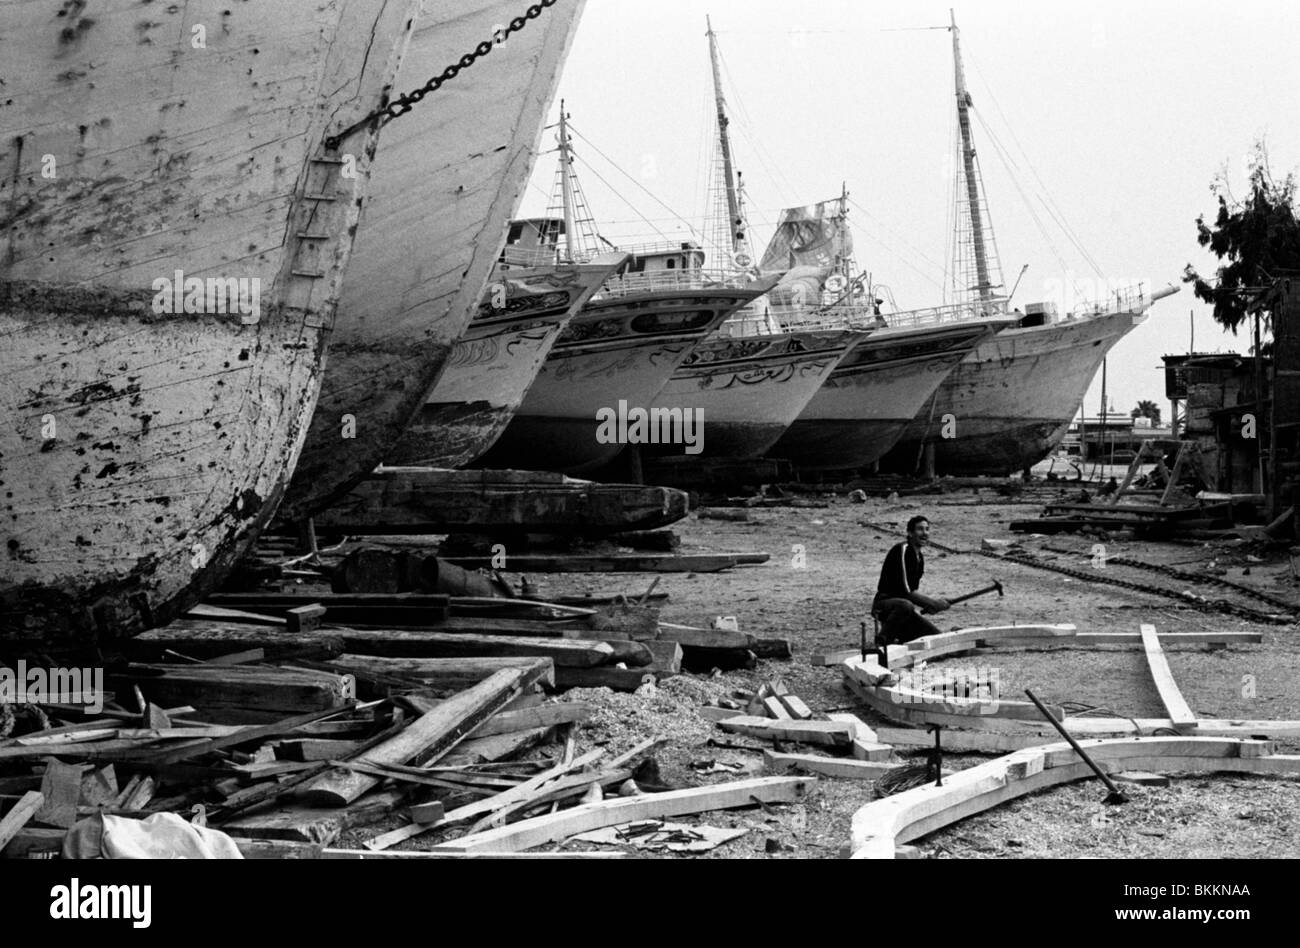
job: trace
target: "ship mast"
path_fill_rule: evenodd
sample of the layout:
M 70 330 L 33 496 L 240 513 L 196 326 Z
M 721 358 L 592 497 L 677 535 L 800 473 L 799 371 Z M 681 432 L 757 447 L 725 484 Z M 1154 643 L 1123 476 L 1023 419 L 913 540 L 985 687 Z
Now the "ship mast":
M 722 88 L 720 67 L 716 37 L 711 25 L 711 19 L 706 16 L 707 29 L 714 87 L 720 146 L 729 219 L 728 233 L 730 244 L 729 249 L 733 254 L 745 248 L 744 225 L 734 167 L 728 128 L 729 124 Z
M 992 297 L 983 221 L 979 198 L 979 189 L 975 163 L 975 151 L 972 139 L 969 110 L 972 103 L 966 85 L 959 39 L 959 32 L 955 22 L 955 15 L 950 8 L 955 74 L 958 120 L 961 138 L 962 154 L 979 293 L 981 301 L 988 302 Z
M 574 232 L 575 228 L 571 154 L 571 146 L 569 138 L 565 103 L 562 99 L 560 108 L 559 142 L 561 185 L 565 238 L 566 257 L 570 261 L 575 260 L 574 245 Z

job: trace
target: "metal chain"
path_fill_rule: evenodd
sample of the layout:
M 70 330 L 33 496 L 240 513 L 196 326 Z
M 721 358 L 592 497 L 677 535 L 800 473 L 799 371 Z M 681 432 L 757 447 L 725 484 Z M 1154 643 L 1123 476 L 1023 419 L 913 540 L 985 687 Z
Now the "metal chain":
M 394 119 L 409 112 L 430 93 L 438 90 L 446 83 L 454 79 L 464 70 L 469 68 L 479 59 L 488 54 L 511 35 L 523 29 L 529 21 L 538 18 L 546 8 L 554 6 L 559 0 L 539 0 L 527 8 L 524 14 L 511 19 L 507 27 L 497 32 L 493 39 L 480 42 L 472 51 L 464 55 L 456 62 L 449 65 L 439 74 L 431 78 L 423 85 L 377 109 L 338 134 L 325 139 L 326 149 L 335 150 L 341 141 L 356 130 L 375 121 L 380 120 L 380 127 Z

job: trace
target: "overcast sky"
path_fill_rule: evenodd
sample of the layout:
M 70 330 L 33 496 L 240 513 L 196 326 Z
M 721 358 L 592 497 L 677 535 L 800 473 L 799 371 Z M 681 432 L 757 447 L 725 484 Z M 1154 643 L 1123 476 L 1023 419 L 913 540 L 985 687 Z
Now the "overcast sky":
M 721 46 L 737 163 L 745 177 L 754 241 L 761 251 L 779 208 L 835 197 L 847 180 L 860 265 L 890 287 L 903 309 L 939 303 L 950 244 L 954 115 L 951 39 L 948 31 L 907 29 L 947 25 L 950 5 L 956 13 L 977 120 L 974 132 L 1007 285 L 1029 264 L 1015 303 L 1107 290 L 1107 281 L 1177 283 L 1186 263 L 1212 269 L 1212 259 L 1195 243 L 1195 217 L 1216 210 L 1209 183 L 1224 166 L 1241 194 L 1252 143 L 1265 137 L 1277 177 L 1300 167 L 1300 10 L 1283 0 L 1082 2 L 871 2 L 856 0 L 589 0 L 559 89 L 578 129 L 579 170 L 589 203 L 607 236 L 631 241 L 690 235 L 656 199 L 700 229 L 705 213 L 713 127 L 705 15 L 711 15 Z M 1166 408 L 1159 355 L 1187 351 L 1193 311 L 1197 351 L 1246 350 L 1250 341 L 1222 333 L 1186 287 L 1120 344 L 1109 359 L 1109 392 L 1118 411 L 1149 397 Z M 543 155 L 524 203 L 525 213 L 544 213 L 554 174 L 554 155 Z M 1049 199 L 1103 274 L 1099 277 L 1043 205 Z M 1100 407 L 1100 373 L 1086 401 L 1089 416 Z M 1009 172 L 995 142 L 1016 162 Z

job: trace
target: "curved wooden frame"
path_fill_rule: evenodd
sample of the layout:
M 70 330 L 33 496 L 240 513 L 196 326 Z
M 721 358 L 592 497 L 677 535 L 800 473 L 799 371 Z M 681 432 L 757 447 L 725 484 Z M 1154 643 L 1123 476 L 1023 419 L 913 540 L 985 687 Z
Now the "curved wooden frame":
M 1090 769 L 1067 742 L 1021 750 L 944 778 L 943 785 L 917 788 L 864 805 L 852 817 L 851 858 L 895 858 L 895 847 L 965 818 L 1026 794 L 1092 776 Z M 1081 745 L 1104 771 L 1140 770 L 1154 772 L 1241 772 L 1257 774 L 1300 774 L 1300 755 L 1272 755 L 1272 743 L 1264 741 L 1198 737 L 1157 737 L 1082 741 Z

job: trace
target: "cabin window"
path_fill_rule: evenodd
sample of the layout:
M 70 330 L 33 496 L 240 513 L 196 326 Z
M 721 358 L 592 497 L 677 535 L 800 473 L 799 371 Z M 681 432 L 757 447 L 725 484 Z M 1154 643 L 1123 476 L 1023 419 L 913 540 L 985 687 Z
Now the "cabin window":
M 676 258 L 667 258 L 666 263 L 666 269 L 675 269 L 677 264 Z

